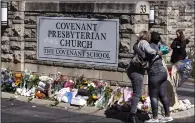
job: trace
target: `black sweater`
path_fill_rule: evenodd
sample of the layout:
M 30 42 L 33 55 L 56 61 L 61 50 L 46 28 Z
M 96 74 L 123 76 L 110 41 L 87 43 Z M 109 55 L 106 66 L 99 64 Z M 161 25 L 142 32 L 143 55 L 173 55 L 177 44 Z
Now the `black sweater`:
M 177 39 L 176 39 L 172 42 L 171 47 L 173 51 L 171 57 L 171 61 L 173 64 L 180 60 L 184 60 L 186 58 L 187 54 L 186 50 L 186 46 L 189 42 L 190 41 L 186 39 L 186 41 L 181 41 Z

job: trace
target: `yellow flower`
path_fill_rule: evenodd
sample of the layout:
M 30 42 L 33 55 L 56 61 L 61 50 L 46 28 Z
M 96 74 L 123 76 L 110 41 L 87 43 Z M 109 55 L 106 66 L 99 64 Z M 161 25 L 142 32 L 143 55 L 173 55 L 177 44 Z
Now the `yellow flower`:
M 119 103 L 123 105 L 127 102 L 123 101 L 121 102 Z
M 97 100 L 97 97 L 98 96 L 94 95 L 91 97 L 95 100 Z
M 16 73 L 15 76 L 17 78 L 22 78 L 22 74 L 20 73 Z
M 80 89 L 83 89 L 85 87 L 81 86 L 80 85 Z
M 145 95 L 144 97 L 143 95 L 141 98 L 142 101 L 145 101 L 146 99 Z
M 86 81 L 85 80 L 84 84 L 88 84 L 90 82 Z
M 21 81 L 18 79 L 15 81 L 15 85 L 18 86 L 19 85 Z

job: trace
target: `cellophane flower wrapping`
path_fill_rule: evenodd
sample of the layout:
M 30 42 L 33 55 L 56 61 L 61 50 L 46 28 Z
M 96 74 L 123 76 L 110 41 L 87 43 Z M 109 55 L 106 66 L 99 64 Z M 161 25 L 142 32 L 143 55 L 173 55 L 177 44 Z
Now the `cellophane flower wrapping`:
M 191 74 L 192 70 L 192 60 L 188 59 L 184 59 L 186 60 L 181 60 L 174 64 L 177 68 L 177 72 L 179 73 L 179 79 L 177 84 L 179 88 L 187 79 L 188 79 Z
M 140 99 L 140 103 L 138 105 L 138 109 L 139 109 L 147 113 L 151 113 L 152 108 L 151 110 L 151 104 L 149 96 L 145 95 L 142 95 Z
M 131 102 L 131 98 L 132 100 L 133 92 L 129 89 L 131 88 L 126 87 L 124 90 L 124 101 L 128 103 L 129 105 Z
M 99 99 L 95 102 L 95 106 L 100 109 L 105 108 L 106 108 L 108 103 L 109 99 L 111 96 L 112 89 L 111 88 L 106 86 L 104 89 L 104 91 Z
M 13 72 L 12 74 L 11 70 L 7 69 L 1 69 L 1 90 L 4 91 L 11 92 L 15 92 L 16 88 L 15 84 L 14 83 Z
M 51 97 L 52 93 L 52 90 L 53 78 L 52 78 L 48 76 L 40 76 L 39 78 L 38 91 L 40 91 L 46 95 L 47 97 Z M 44 86 L 40 86 L 43 84 L 40 85 L 40 83 L 44 83 Z
M 29 86 L 31 85 L 30 81 L 30 77 L 32 77 L 32 75 L 31 71 L 25 70 L 24 73 L 23 77 L 23 81 L 21 83 L 20 88 L 22 88 L 22 90 L 21 95 L 24 96 L 30 96 L 30 93 L 26 93 L 30 90 L 31 87 Z
M 52 93 L 56 93 L 61 90 L 64 86 L 65 82 L 68 81 L 66 77 L 59 72 L 58 72 L 57 76 L 56 74 L 54 81 L 53 79 L 52 88 Z

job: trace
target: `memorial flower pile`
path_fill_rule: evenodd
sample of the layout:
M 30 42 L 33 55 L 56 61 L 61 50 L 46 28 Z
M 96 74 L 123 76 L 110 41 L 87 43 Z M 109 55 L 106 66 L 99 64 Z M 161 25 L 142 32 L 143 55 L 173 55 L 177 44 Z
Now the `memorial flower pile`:
M 108 83 L 103 81 L 86 79 L 83 75 L 75 79 L 71 79 L 59 73 L 54 77 L 44 76 L 40 76 L 36 74 L 31 74 L 33 73 L 25 69 L 24 73 L 20 73 L 18 72 L 13 74 L 11 71 L 5 69 L 2 73 L 2 86 L 6 83 L 8 83 L 8 87 L 12 89 L 12 91 L 19 95 L 35 98 L 42 99 L 46 99 L 48 98 L 57 100 L 58 102 L 62 102 L 69 103 L 73 105 L 77 105 L 82 106 L 86 105 L 90 106 L 94 106 L 101 109 L 102 108 L 108 108 L 109 106 L 115 104 L 112 102 L 118 102 L 119 105 L 122 105 L 129 101 L 132 96 L 132 92 L 126 88 L 122 88 L 118 86 L 113 88 L 113 87 L 108 86 Z M 9 91 L 4 89 L 3 91 Z
M 34 74 L 30 71 L 26 70 L 23 72 L 17 72 L 15 73 L 8 69 L 2 69 L 1 76 L 1 85 L 2 91 L 15 93 L 16 94 L 29 97 L 30 98 L 47 99 L 56 100 L 56 105 L 60 102 L 68 103 L 72 105 L 83 106 L 87 105 L 88 106 L 94 106 L 100 109 L 105 108 L 109 108 L 115 105 L 118 107 L 124 107 L 128 105 L 131 105 L 131 101 L 133 94 L 130 88 L 117 86 L 113 87 L 109 86 L 107 82 L 100 80 L 91 80 L 86 78 L 82 76 L 76 78 L 72 78 L 65 76 L 60 73 L 52 77 L 50 76 L 46 76 Z M 147 95 L 143 95 L 140 99 L 139 106 L 138 104 L 138 109 L 148 113 L 151 113 L 150 99 Z M 186 100 L 186 106 L 188 103 Z M 160 106 L 160 110 L 163 108 Z

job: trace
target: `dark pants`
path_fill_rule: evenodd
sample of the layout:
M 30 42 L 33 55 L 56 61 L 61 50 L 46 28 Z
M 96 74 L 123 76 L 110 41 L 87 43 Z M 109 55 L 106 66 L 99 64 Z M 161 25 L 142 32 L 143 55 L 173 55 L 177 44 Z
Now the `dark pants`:
M 137 66 L 131 65 L 130 66 L 127 70 L 127 74 L 129 78 L 131 81 L 133 90 L 133 94 L 131 102 L 131 108 L 130 112 L 134 114 L 136 114 L 137 110 L 137 106 L 141 96 L 143 84 L 144 74 L 144 70 L 141 69 L 136 67 Z
M 168 99 L 166 95 L 166 89 L 165 91 L 166 85 L 167 80 L 168 82 L 167 78 L 167 74 L 166 69 L 162 66 L 157 66 L 155 67 L 156 66 L 152 67 L 149 71 L 150 71 L 149 74 L 148 79 L 149 95 L 150 97 L 152 110 L 153 116 L 155 119 L 158 115 L 158 97 L 163 105 L 165 111 L 165 115 L 168 116 L 169 114 L 169 103 Z

